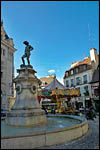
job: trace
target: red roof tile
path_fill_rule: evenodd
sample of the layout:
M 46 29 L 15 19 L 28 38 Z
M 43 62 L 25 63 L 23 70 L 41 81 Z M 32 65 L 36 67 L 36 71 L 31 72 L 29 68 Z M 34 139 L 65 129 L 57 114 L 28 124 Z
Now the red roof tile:
M 55 77 L 50 77 L 52 76 L 48 77 L 44 77 L 39 79 L 43 82 L 44 81 L 48 84 L 52 82 L 54 78 Z
M 91 62 L 91 61 L 90 57 L 88 57 L 82 61 L 80 61 L 75 65 L 72 67 L 70 68 L 73 68 L 80 65 L 85 64 L 90 64 Z

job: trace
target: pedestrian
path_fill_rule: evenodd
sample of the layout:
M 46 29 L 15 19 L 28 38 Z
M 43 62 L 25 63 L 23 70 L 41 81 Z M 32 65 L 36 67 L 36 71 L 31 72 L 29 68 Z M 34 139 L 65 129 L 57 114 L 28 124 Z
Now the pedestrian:
M 47 110 L 44 106 L 43 104 L 42 107 L 42 108 L 45 112 L 45 114 L 48 114 Z
M 96 118 L 96 114 L 94 109 L 92 105 L 90 108 L 90 110 L 92 118 Z

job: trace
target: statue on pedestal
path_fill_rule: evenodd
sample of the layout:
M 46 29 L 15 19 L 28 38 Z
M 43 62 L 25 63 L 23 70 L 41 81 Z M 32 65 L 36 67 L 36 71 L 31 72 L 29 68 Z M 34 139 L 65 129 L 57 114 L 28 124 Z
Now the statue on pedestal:
M 40 82 L 40 80 L 36 77 L 35 73 L 37 73 L 30 64 L 29 58 L 30 56 L 30 51 L 34 49 L 33 48 L 30 44 L 29 46 L 29 42 L 25 41 L 24 42 L 25 46 L 26 45 L 25 49 L 25 53 L 22 57 L 23 64 L 21 66 L 20 64 L 20 69 L 17 69 L 17 72 L 18 74 L 16 78 L 14 78 L 13 82 L 15 83 L 16 95 L 16 99 L 14 104 L 11 110 L 7 113 L 6 124 L 6 125 L 10 125 L 18 127 L 26 127 L 35 126 L 39 125 L 46 124 L 46 118 L 44 110 L 42 110 L 39 103 L 37 98 L 38 94 L 38 86 Z M 24 60 L 25 56 L 27 59 L 28 65 L 25 65 L 25 61 Z
M 30 66 L 30 62 L 29 58 L 31 54 L 30 51 L 32 51 L 34 49 L 30 44 L 29 46 L 29 42 L 26 41 L 22 42 L 26 45 L 25 49 L 25 53 L 22 57 L 23 66 L 25 66 L 25 63 L 24 58 L 27 57 L 27 61 L 29 66 Z

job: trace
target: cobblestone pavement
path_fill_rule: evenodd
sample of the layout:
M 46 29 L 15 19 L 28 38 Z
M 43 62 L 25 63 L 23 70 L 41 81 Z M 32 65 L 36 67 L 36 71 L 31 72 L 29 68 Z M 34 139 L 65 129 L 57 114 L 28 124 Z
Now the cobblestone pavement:
M 43 147 L 39 149 L 99 149 L 99 116 L 96 116 L 98 117 L 93 120 L 88 120 L 89 129 L 87 133 L 85 135 L 78 139 L 70 142 L 65 143 L 60 145 L 56 145 L 47 147 Z

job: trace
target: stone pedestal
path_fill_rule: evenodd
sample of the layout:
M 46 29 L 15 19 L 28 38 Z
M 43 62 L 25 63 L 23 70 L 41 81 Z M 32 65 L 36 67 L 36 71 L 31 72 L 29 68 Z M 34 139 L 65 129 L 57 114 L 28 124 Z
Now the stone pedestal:
M 30 126 L 34 126 L 47 123 L 46 122 L 46 118 L 44 110 L 43 111 L 40 107 L 40 105 L 37 99 L 37 87 L 39 84 L 39 80 L 35 75 L 36 71 L 31 67 L 33 66 L 21 66 L 23 65 L 19 66 L 22 68 L 18 69 L 17 70 L 17 71 L 19 74 L 14 80 L 16 88 L 16 99 L 14 104 L 11 110 L 7 115 L 6 123 L 7 125 L 20 126 L 26 127 Z

